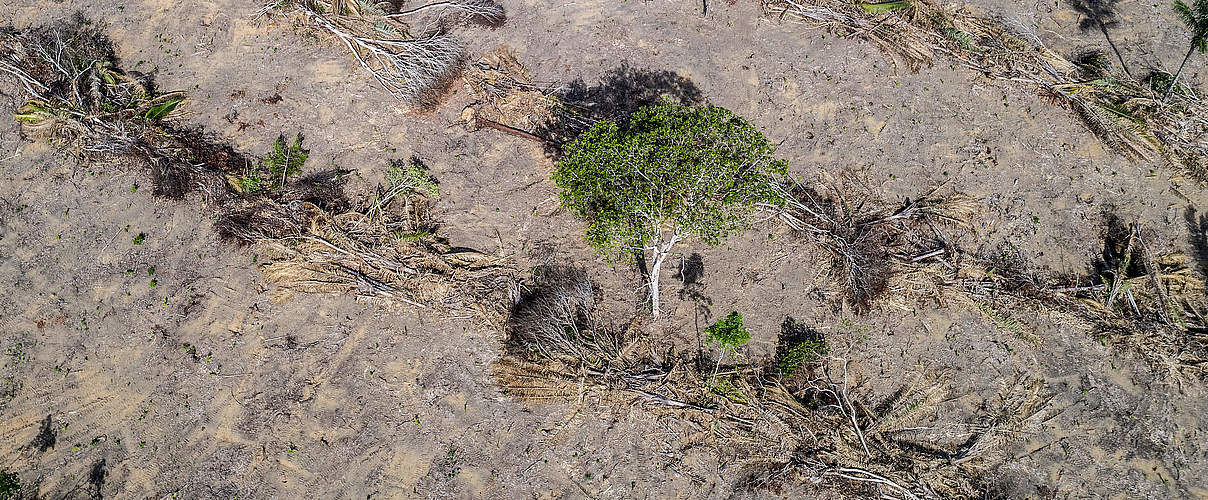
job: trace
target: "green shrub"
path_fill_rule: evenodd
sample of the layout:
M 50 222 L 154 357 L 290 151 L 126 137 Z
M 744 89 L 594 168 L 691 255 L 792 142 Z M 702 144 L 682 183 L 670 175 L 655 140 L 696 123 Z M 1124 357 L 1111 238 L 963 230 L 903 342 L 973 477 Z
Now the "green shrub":
M 424 194 L 430 197 L 437 197 L 439 192 L 438 187 L 429 170 L 424 164 L 416 159 L 413 159 L 409 162 L 397 161 L 392 163 L 386 174 L 387 185 L 391 188 L 404 187 Z
M 801 366 L 821 359 L 829 353 L 829 346 L 824 340 L 804 340 L 787 347 L 778 357 L 777 364 L 782 376 L 790 376 L 796 373 Z
M 783 204 L 778 185 L 787 174 L 787 162 L 773 158 L 774 146 L 753 125 L 723 108 L 711 106 L 695 107 L 664 102 L 639 109 L 624 122 L 598 121 L 577 139 L 565 145 L 553 179 L 559 188 L 562 203 L 572 214 L 590 221 L 585 237 L 596 250 L 614 262 L 631 259 L 639 252 L 649 255 L 645 262 L 651 263 L 649 287 L 653 314 L 659 316 L 658 276 L 661 265 L 676 243 L 692 235 L 713 246 L 749 225 L 749 218 L 760 204 Z
M 7 470 L 0 470 L 0 500 L 8 500 L 18 498 L 23 487 L 20 477 L 18 475 Z
M 732 311 L 729 315 L 719 320 L 705 329 L 706 341 L 710 345 L 717 344 L 721 349 L 732 352 L 748 343 L 751 337 L 749 331 L 744 328 L 742 315 L 736 311 Z
M 259 165 L 249 168 L 245 175 L 237 180 L 240 188 L 245 194 L 255 194 L 265 191 L 280 190 L 284 188 L 288 177 L 300 173 L 310 153 L 302 148 L 303 136 L 299 133 L 295 137 L 292 143 L 287 143 L 283 134 L 274 141 L 273 149 Z

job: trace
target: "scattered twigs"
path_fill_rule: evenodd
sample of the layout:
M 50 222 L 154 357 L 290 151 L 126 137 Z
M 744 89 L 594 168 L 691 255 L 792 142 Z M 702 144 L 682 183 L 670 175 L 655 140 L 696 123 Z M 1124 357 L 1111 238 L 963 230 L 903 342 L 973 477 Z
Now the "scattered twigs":
M 433 10 L 442 10 L 454 15 L 480 19 L 488 23 L 495 23 L 503 20 L 504 14 L 503 8 L 489 0 L 446 0 L 432 3 L 396 13 L 384 15 L 388 18 L 400 18 L 414 15 Z
M 850 467 L 840 467 L 835 469 L 824 472 L 824 476 L 833 475 L 851 481 L 867 483 L 871 483 L 880 486 L 886 486 L 908 499 L 917 500 L 920 498 L 908 489 L 891 480 L 869 471 L 863 469 Z

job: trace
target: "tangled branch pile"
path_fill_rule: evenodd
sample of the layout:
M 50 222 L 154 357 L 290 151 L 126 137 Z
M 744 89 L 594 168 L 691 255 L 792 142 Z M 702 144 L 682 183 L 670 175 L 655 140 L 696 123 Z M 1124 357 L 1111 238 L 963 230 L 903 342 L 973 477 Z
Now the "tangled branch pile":
M 391 14 L 377 7 L 385 2 L 372 3 L 355 0 L 279 0 L 263 8 L 260 15 L 276 10 L 297 16 L 317 30 L 338 40 L 353 56 L 359 65 L 396 99 L 419 108 L 427 108 L 436 104 L 444 90 L 462 70 L 462 46 L 449 32 L 454 25 L 468 21 L 497 26 L 504 21 L 504 9 L 488 0 L 455 0 L 441 1 Z
M 797 233 L 820 246 L 831 258 L 829 268 L 855 311 L 864 312 L 880 302 L 906 311 L 923 301 L 961 304 L 981 312 L 1003 329 L 1035 341 L 1013 316 L 1029 311 L 1059 316 L 1064 324 L 1078 326 L 1096 336 L 1114 341 L 1142 355 L 1150 364 L 1171 371 L 1208 375 L 1208 302 L 1205 298 L 1205 277 L 1197 273 L 1189 257 L 1176 251 L 1157 255 L 1151 248 L 1156 235 L 1137 224 L 1126 225 L 1114 218 L 1108 220 L 1103 257 L 1086 275 L 1064 275 L 1044 269 L 1033 269 L 1023 257 L 1008 249 L 988 256 L 964 252 L 958 242 L 968 234 L 977 206 L 969 197 L 937 188 L 897 206 L 880 201 L 874 193 L 859 190 L 857 182 L 823 182 L 824 193 L 799 184 L 785 189 L 786 207 L 775 207 L 779 218 Z
M 119 161 L 148 167 L 155 182 L 157 195 L 180 199 L 187 191 L 198 190 L 210 200 L 225 195 L 225 181 L 210 174 L 244 169 L 244 160 L 228 148 L 211 142 L 199 132 L 166 126 L 162 121 L 175 113 L 185 98 L 184 92 L 158 92 L 149 76 L 125 74 L 117 66 L 112 44 L 96 26 L 81 16 L 69 20 L 21 31 L 10 29 L 0 30 L 0 74 L 13 77 L 29 96 L 15 115 L 27 137 L 51 143 L 82 161 L 100 162 Z
M 891 56 L 892 60 L 912 71 L 933 63 L 940 54 L 960 65 L 980 72 L 990 78 L 1035 85 L 1055 104 L 1071 109 L 1105 144 L 1127 155 L 1179 166 L 1195 179 L 1208 182 L 1208 104 L 1191 92 L 1176 92 L 1168 103 L 1162 99 L 1162 83 L 1170 80 L 1159 77 L 1145 83 L 1114 69 L 1101 53 L 1070 60 L 1046 48 L 1036 36 L 1017 24 L 1011 29 L 991 20 L 945 10 L 932 0 L 900 0 L 880 3 L 842 0 L 764 0 L 767 14 L 871 41 Z
M 952 261 L 961 257 L 956 241 L 966 234 L 977 208 L 976 201 L 956 191 L 939 194 L 944 187 L 940 186 L 918 198 L 897 206 L 882 202 L 873 192 L 859 192 L 858 183 L 850 180 L 823 183 L 824 193 L 800 184 L 782 188 L 782 198 L 786 200 L 786 207 L 773 207 L 781 220 L 792 229 L 803 234 L 827 251 L 831 257 L 830 270 L 845 291 L 849 303 L 859 312 L 866 311 L 889 291 L 901 293 L 912 284 L 900 278 L 932 263 L 939 263 L 949 270 L 957 269 Z
M 823 355 L 795 356 L 786 362 L 724 365 L 689 357 L 644 335 L 635 324 L 623 329 L 597 323 L 591 283 L 581 271 L 546 266 L 528 283 L 509 324 L 508 353 L 494 365 L 494 376 L 507 393 L 529 399 L 593 399 L 639 403 L 657 411 L 669 413 L 689 444 L 711 446 L 724 459 L 742 464 L 740 483 L 751 488 L 777 488 L 788 483 L 808 483 L 857 488 L 857 492 L 905 498 L 977 497 L 983 491 L 978 471 L 998 461 L 995 451 L 1043 421 L 1048 398 L 1041 384 L 1021 380 L 1003 392 L 998 410 L 963 422 L 919 424 L 919 417 L 936 409 L 947 396 L 941 382 L 932 378 L 904 388 L 877 404 L 860 394 L 845 359 Z M 789 345 L 781 353 L 800 352 Z
M 413 188 L 403 191 L 396 184 L 387 190 L 395 196 L 375 201 L 367 211 L 352 210 L 338 214 L 329 213 L 310 203 L 300 202 L 284 206 L 263 201 L 247 206 L 238 219 L 228 218 L 219 222 L 239 228 L 237 238 L 247 243 L 262 242 L 269 244 L 276 258 L 262 269 L 266 276 L 288 291 L 353 295 L 387 305 L 403 304 L 443 313 L 465 315 L 494 324 L 506 316 L 506 306 L 513 302 L 514 271 L 503 257 L 494 257 L 464 248 L 454 248 L 432 234 L 434 229 L 426 218 L 426 198 Z
M 454 249 L 432 234 L 434 227 L 428 216 L 427 197 L 435 195 L 436 186 L 419 160 L 393 164 L 377 197 L 354 208 L 343 196 L 343 170 L 322 171 L 296 179 L 307 157 L 300 135 L 291 145 L 281 136 L 265 159 L 257 162 L 204 138 L 200 131 L 183 131 L 164 120 L 184 99 L 184 93 L 157 94 L 148 80 L 127 76 L 116 68 L 111 44 L 92 23 L 78 17 L 71 21 L 20 32 L 10 30 L 0 33 L 0 70 L 14 77 L 31 97 L 16 114 L 29 137 L 46 140 L 84 161 L 133 162 L 148 169 L 157 195 L 177 199 L 198 191 L 217 213 L 216 229 L 223 238 L 242 244 L 262 242 L 276 247 L 282 259 L 263 266 L 264 273 L 287 289 L 312 292 L 348 293 L 383 301 L 411 304 L 444 311 L 469 311 L 489 321 L 499 321 L 510 301 L 513 271 L 500 260 L 463 249 Z
M 500 46 L 486 54 L 467 68 L 465 82 L 477 102 L 464 109 L 460 120 L 472 131 L 492 123 L 519 131 L 534 130 L 553 119 L 559 108 L 559 102 L 553 91 L 535 84 L 525 67 L 519 62 L 514 51 L 506 46 Z

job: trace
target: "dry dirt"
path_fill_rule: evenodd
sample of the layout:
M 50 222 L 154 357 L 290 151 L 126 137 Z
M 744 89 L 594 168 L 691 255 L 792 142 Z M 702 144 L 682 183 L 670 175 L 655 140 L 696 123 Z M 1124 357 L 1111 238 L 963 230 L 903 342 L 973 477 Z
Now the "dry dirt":
M 736 470 L 707 449 L 681 450 L 684 437 L 642 406 L 516 401 L 493 386 L 489 364 L 500 355 L 499 333 L 421 311 L 386 311 L 344 296 L 280 295 L 258 273 L 258 250 L 220 244 L 204 206 L 153 199 L 144 176 L 75 164 L 21 137 L 14 121 L 0 133 L 0 284 L 0 346 L 4 351 L 0 407 L 0 466 L 17 472 L 46 498 L 747 498 L 772 494 L 735 489 Z M 1109 151 L 1075 119 L 1025 88 L 1006 86 L 942 62 L 917 74 L 897 73 L 872 45 L 760 17 L 758 4 L 711 2 L 705 17 L 699 1 L 503 1 L 508 21 L 496 30 L 461 30 L 471 55 L 508 43 L 539 82 L 594 87 L 623 65 L 652 76 L 650 83 L 674 83 L 750 119 L 775 142 L 797 176 L 813 180 L 823 172 L 856 172 L 890 200 L 901 200 L 944 181 L 980 200 L 977 246 L 1013 245 L 1036 262 L 1061 271 L 1084 272 L 1101 251 L 1104 213 L 1139 220 L 1158 231 L 1161 247 L 1193 251 L 1186 213 L 1208 210 L 1208 192 L 1165 166 L 1131 162 Z M 1208 405 L 1204 381 L 1176 378 L 1047 316 L 1020 314 L 1035 343 L 1003 331 L 978 311 L 956 307 L 882 308 L 862 316 L 835 307 L 816 249 L 765 223 L 715 249 L 691 241 L 678 250 L 702 256 L 708 310 L 697 315 L 672 277 L 663 284 L 672 314 L 661 329 L 691 339 L 697 328 L 733 310 L 742 311 L 754 336 L 749 355 L 767 356 L 787 315 L 824 332 L 833 348 L 852 360 L 864 393 L 877 400 L 922 373 L 944 373 L 954 395 L 944 411 L 968 412 L 993 399 L 999 386 L 1022 373 L 1048 381 L 1058 415 L 1005 449 L 1007 464 L 988 472 L 996 495 L 1014 498 L 1208 498 Z M 406 114 L 336 46 L 309 36 L 279 18 L 252 23 L 257 2 L 138 0 L 8 0 L 0 5 L 0 20 L 22 27 L 82 12 L 107 27 L 125 68 L 154 72 L 160 87 L 191 92 L 185 121 L 217 134 L 243 151 L 263 155 L 277 134 L 305 133 L 314 170 L 332 165 L 358 171 L 350 191 L 367 194 L 392 158 L 422 157 L 439 180 L 438 222 L 452 244 L 508 255 L 527 266 L 549 251 L 588 268 L 616 301 L 640 310 L 638 273 L 597 259 L 581 239 L 582 223 L 557 208 L 550 161 L 536 144 L 489 130 L 470 133 L 455 121 L 469 99 L 464 87 L 431 114 Z M 1165 2 L 1119 1 L 1120 23 L 1109 31 L 1133 71 L 1176 66 L 1187 39 Z M 1033 27 L 1039 37 L 1062 53 L 1106 45 L 1101 32 L 1079 30 L 1079 15 L 1063 2 L 976 1 L 965 8 Z M 1189 65 L 1189 80 L 1208 88 L 1203 57 Z M 19 102 L 17 89 L 5 83 L 0 105 L 11 111 Z M 804 486 L 780 494 L 838 495 Z

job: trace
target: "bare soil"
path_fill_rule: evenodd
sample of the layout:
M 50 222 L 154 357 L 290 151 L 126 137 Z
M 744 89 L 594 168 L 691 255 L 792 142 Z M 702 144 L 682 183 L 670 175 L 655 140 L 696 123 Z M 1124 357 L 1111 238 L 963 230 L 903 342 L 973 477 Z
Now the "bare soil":
M 709 449 L 686 447 L 686 437 L 640 405 L 517 401 L 494 386 L 488 365 L 501 354 L 500 333 L 420 310 L 387 311 L 342 295 L 282 295 L 258 273 L 259 250 L 220 243 L 204 205 L 154 199 L 142 174 L 80 165 L 23 138 L 12 120 L 0 132 L 0 284 L 0 348 L 5 349 L 0 385 L 0 462 L 47 498 L 584 498 L 697 498 L 841 495 L 806 485 L 780 492 L 736 490 L 737 470 Z M 509 20 L 499 28 L 460 30 L 472 56 L 509 44 L 538 81 L 616 93 L 615 71 L 626 66 L 643 76 L 642 85 L 672 93 L 694 92 L 751 120 L 773 140 L 801 179 L 852 173 L 891 200 L 904 200 L 944 181 L 982 203 L 974 250 L 1014 246 L 1037 266 L 1084 274 L 1100 254 L 1106 213 L 1142 222 L 1159 233 L 1158 247 L 1194 253 L 1204 230 L 1186 221 L 1208 209 L 1208 192 L 1165 165 L 1134 162 L 1107 150 L 1073 115 L 1040 99 L 1033 89 L 1005 85 L 941 62 L 914 75 L 896 69 L 871 45 L 763 17 L 757 4 L 690 1 L 503 1 Z M 963 416 L 991 402 L 1000 386 L 1022 374 L 1047 380 L 1058 412 L 1039 430 L 1006 447 L 1007 464 L 988 472 L 995 495 L 1013 498 L 1208 498 L 1208 402 L 1204 381 L 1172 375 L 1053 317 L 1022 312 L 1016 318 L 1038 342 L 1019 337 L 975 310 L 939 304 L 879 308 L 861 316 L 840 305 L 815 248 L 768 221 L 714 249 L 691 240 L 677 250 L 702 256 L 704 301 L 693 302 L 673 277 L 663 282 L 669 317 L 658 328 L 691 343 L 699 329 L 734 309 L 742 312 L 753 335 L 749 357 L 771 356 L 782 322 L 790 316 L 824 333 L 833 349 L 851 359 L 862 392 L 876 401 L 923 373 L 944 373 L 953 395 L 943 411 Z M 125 69 L 153 72 L 160 88 L 189 90 L 186 119 L 249 153 L 264 154 L 278 135 L 302 131 L 311 150 L 310 168 L 353 168 L 350 196 L 369 194 L 392 158 L 421 157 L 441 182 L 437 213 L 441 232 L 455 245 L 511 256 L 523 267 L 550 256 L 587 267 L 615 303 L 640 314 L 643 289 L 636 269 L 603 263 L 582 241 L 582 223 L 558 208 L 549 159 L 539 144 L 488 130 L 469 133 L 456 119 L 471 99 L 463 86 L 431 113 L 406 113 L 335 44 L 315 38 L 280 17 L 252 21 L 257 1 L 37 1 L 0 4 L 0 18 L 22 28 L 82 11 L 110 32 Z M 1188 40 L 1166 3 L 1124 1 L 1110 34 L 1133 72 L 1176 67 Z M 1027 26 L 1063 54 L 1107 45 L 1101 30 L 1080 30 L 1078 12 L 1064 3 L 977 0 L 963 7 Z M 1188 81 L 1208 89 L 1203 57 L 1189 62 Z M 21 102 L 17 87 L 0 84 L 0 104 L 11 110 Z

